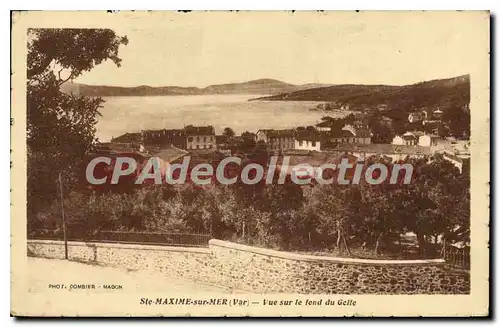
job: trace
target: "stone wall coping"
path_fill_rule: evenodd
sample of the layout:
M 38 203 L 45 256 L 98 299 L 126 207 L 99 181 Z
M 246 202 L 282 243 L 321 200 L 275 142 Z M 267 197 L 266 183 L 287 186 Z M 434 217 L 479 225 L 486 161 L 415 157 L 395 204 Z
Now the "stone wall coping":
M 290 260 L 305 261 L 322 261 L 335 262 L 349 264 L 364 264 L 387 265 L 401 265 L 424 264 L 444 264 L 446 260 L 443 259 L 406 260 L 384 260 L 370 259 L 350 258 L 334 257 L 322 256 L 308 255 L 262 248 L 234 243 L 216 239 L 212 239 L 208 242 L 210 247 L 216 246 L 240 251 L 247 252 Z
M 90 247 L 113 248 L 131 249 L 140 250 L 167 251 L 174 252 L 185 252 L 196 253 L 209 254 L 211 253 L 208 248 L 190 247 L 155 245 L 134 244 L 114 243 L 88 242 L 68 241 L 68 246 L 85 246 Z M 28 244 L 45 244 L 64 245 L 64 241 L 50 240 L 28 240 Z

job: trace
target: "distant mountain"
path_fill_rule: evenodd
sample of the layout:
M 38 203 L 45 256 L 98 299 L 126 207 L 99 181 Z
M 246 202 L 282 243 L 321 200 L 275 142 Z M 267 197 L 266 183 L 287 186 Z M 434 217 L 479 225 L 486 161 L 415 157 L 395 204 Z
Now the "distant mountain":
M 62 87 L 62 92 L 83 94 L 89 96 L 100 96 L 104 97 L 111 96 L 146 96 L 169 95 L 193 95 L 216 94 L 241 94 L 270 95 L 296 91 L 306 89 L 313 87 L 326 86 L 326 84 L 317 84 L 295 85 L 272 79 L 260 79 L 239 83 L 231 83 L 215 85 L 211 85 L 205 88 L 170 86 L 155 87 L 144 85 L 133 87 L 105 86 L 103 85 L 91 85 L 72 83 L 65 83 Z
M 295 89 L 297 86 L 280 81 L 272 79 L 260 79 L 241 83 L 233 83 L 216 85 L 212 85 L 207 87 L 203 89 L 204 94 L 226 94 L 243 93 L 252 94 L 257 93 L 266 94 L 274 94 L 286 92 L 289 92 Z
M 347 105 L 353 109 L 360 109 L 384 104 L 394 108 L 402 107 L 407 108 L 416 108 L 430 106 L 434 107 L 439 106 L 464 106 L 470 102 L 470 80 L 469 75 L 463 75 L 457 77 L 433 80 L 404 86 L 380 85 L 354 85 L 348 84 L 304 89 L 275 95 L 257 98 L 251 100 L 284 101 L 319 101 L 334 102 L 339 105 Z

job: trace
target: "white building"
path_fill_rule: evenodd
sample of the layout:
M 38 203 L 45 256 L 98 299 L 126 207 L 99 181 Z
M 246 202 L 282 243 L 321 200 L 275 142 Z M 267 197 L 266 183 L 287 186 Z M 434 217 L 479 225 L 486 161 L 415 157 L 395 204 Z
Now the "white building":
M 303 130 L 297 130 L 294 147 L 295 151 L 296 150 L 321 151 L 320 137 L 319 133 L 315 130 L 309 129 L 305 129 Z
M 420 146 L 424 146 L 428 147 L 435 146 L 439 143 L 438 142 L 439 137 L 434 135 L 424 134 L 425 135 L 421 135 L 418 139 L 418 145 Z
M 297 140 L 296 138 L 294 149 L 299 150 L 317 151 L 321 151 L 320 141 L 318 140 Z
M 394 145 L 404 145 L 408 146 L 417 145 L 418 143 L 418 139 L 415 135 L 411 134 L 405 134 L 401 136 L 397 135 L 393 138 L 392 143 Z

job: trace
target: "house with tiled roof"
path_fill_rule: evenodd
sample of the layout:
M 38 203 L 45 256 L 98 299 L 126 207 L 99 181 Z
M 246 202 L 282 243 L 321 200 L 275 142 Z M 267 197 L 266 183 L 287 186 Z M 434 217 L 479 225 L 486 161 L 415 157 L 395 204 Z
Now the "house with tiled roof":
M 281 130 L 269 129 L 264 129 L 260 130 L 256 133 L 256 142 L 262 142 L 266 143 L 268 149 L 274 151 L 294 149 L 295 145 L 295 129 L 285 129 Z
M 330 143 L 336 144 L 347 143 L 356 143 L 356 136 L 352 131 L 348 130 L 340 129 L 342 130 L 332 130 L 328 136 L 328 141 L 329 139 Z
M 403 145 L 408 146 L 417 145 L 418 143 L 418 137 L 414 136 L 416 135 L 409 134 L 407 135 L 397 135 L 393 138 L 392 143 L 394 145 Z
M 184 128 L 184 132 L 186 139 L 186 150 L 198 150 L 209 149 L 215 151 L 216 147 L 216 140 L 215 131 L 213 126 L 197 126 L 189 125 Z
M 301 130 L 297 129 L 295 136 L 295 140 L 294 149 L 299 150 L 317 151 L 321 151 L 321 139 L 320 135 L 318 131 L 314 129 L 303 129 Z
M 185 134 L 183 129 L 160 129 L 156 130 L 141 130 L 143 144 L 147 147 L 150 146 L 157 146 L 161 148 L 166 148 L 170 146 L 173 146 L 181 148 L 185 148 L 186 144 L 185 139 Z

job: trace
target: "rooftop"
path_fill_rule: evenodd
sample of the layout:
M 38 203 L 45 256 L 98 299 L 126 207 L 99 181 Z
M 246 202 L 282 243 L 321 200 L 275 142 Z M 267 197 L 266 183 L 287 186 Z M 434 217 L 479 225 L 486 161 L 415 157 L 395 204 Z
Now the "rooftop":
M 402 135 L 414 135 L 415 137 L 419 137 L 425 135 L 425 132 L 421 131 L 408 131 Z
M 403 139 L 408 141 L 411 140 L 416 140 L 417 137 L 416 136 L 411 134 L 406 134 L 408 135 L 403 135 L 402 137 Z
M 142 133 L 145 134 L 164 135 L 169 135 L 182 134 L 184 131 L 181 129 L 159 129 L 157 130 L 142 130 Z
M 327 120 L 325 120 L 321 122 L 317 124 L 316 123 L 316 127 L 330 127 L 332 126 L 332 122 Z
M 355 136 L 351 131 L 347 130 L 343 130 L 337 129 L 339 130 L 332 130 L 330 134 L 330 136 L 336 138 L 353 137 Z
M 331 151 L 360 152 L 382 154 L 390 155 L 391 154 L 408 154 L 431 155 L 430 147 L 416 146 L 397 145 L 389 144 L 359 144 L 343 143 L 345 144 L 340 144 L 335 148 Z
M 112 138 L 112 140 L 110 141 L 117 143 L 128 143 L 141 142 L 142 140 L 142 136 L 140 132 L 136 133 L 126 133 L 121 135 L 117 137 Z
M 188 154 L 188 152 L 178 148 L 174 147 L 171 147 L 163 149 L 162 150 L 154 154 L 153 156 L 161 159 L 166 162 L 172 162 Z
M 185 127 L 184 130 L 187 135 L 214 135 L 215 133 L 214 127 L 209 125 L 210 126 L 197 126 L 189 125 Z
M 319 141 L 320 139 L 320 134 L 315 130 L 310 130 L 304 129 L 306 130 L 297 130 L 295 137 L 297 140 L 302 141 L 300 140 L 309 141 Z
M 295 137 L 295 130 L 291 129 L 278 130 L 270 129 L 267 129 L 263 130 L 259 130 L 259 132 L 261 132 L 265 133 L 267 137 L 274 138 L 280 138 L 291 137 Z
M 133 153 L 138 151 L 139 149 L 139 144 L 131 143 L 109 142 L 103 142 L 105 143 L 100 143 L 96 144 L 95 149 L 96 152 L 101 153 Z

